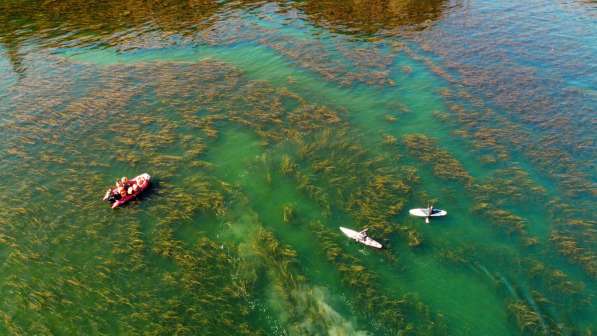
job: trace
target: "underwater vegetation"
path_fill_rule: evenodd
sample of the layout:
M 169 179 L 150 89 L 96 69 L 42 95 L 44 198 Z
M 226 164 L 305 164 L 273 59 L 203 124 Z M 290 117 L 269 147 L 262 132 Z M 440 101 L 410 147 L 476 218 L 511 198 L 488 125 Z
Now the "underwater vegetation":
M 325 334 L 359 335 L 367 335 L 367 332 L 355 330 L 353 325 L 332 308 L 326 301 L 326 295 L 321 289 L 310 287 L 305 277 L 301 275 L 299 264 L 296 258 L 298 253 L 289 247 L 283 245 L 268 231 L 261 228 L 255 236 L 253 244 L 257 245 L 254 250 L 261 261 L 260 267 L 266 267 L 267 277 L 271 280 L 273 305 L 279 309 L 280 320 L 284 324 L 289 335 Z
M 301 189 L 323 205 L 327 209 L 339 209 L 352 215 L 355 221 L 364 227 L 368 227 L 377 237 L 383 238 L 398 232 L 398 226 L 394 222 L 394 218 L 402 209 L 412 189 L 411 185 L 417 183 L 416 171 L 407 166 L 392 166 L 389 158 L 372 153 L 360 144 L 354 142 L 347 131 L 340 129 L 335 130 L 327 129 L 317 134 L 314 134 L 310 142 L 300 141 L 297 146 L 298 155 L 297 166 L 307 168 L 290 170 Z
M 445 178 L 436 170 L 447 162 L 456 176 L 467 176 L 460 179 L 466 186 L 476 204 L 471 211 L 489 220 L 507 233 L 520 235 L 525 246 L 544 244 L 536 237 L 529 235 L 526 220 L 505 209 L 512 208 L 518 202 L 523 202 L 529 206 L 543 207 L 548 198 L 548 191 L 529 177 L 528 173 L 516 166 L 499 169 L 479 183 L 474 182 L 453 157 L 439 148 L 436 142 L 423 135 L 406 135 L 404 141 L 406 146 L 413 150 L 425 152 L 428 158 L 432 153 L 439 153 L 438 162 L 422 159 L 432 165 L 434 174 L 441 178 Z M 553 321 L 548 316 L 555 305 L 561 309 L 570 302 L 578 302 L 580 307 L 592 304 L 593 297 L 586 298 L 581 294 L 586 286 L 582 282 L 573 281 L 564 271 L 548 267 L 545 263 L 531 257 L 522 259 L 511 255 L 504 259 L 509 263 L 518 262 L 523 265 L 520 276 L 529 278 L 529 282 L 536 286 L 526 304 L 521 296 L 507 304 L 508 310 L 522 331 L 532 334 L 567 333 L 571 327 Z M 575 248 L 574 240 L 566 240 L 565 236 L 552 233 L 549 241 L 566 245 L 559 247 L 563 254 L 576 259 L 591 275 L 594 259 L 589 249 Z M 479 261 L 471 261 L 470 256 L 477 254 L 469 249 L 461 255 L 456 248 L 451 247 L 442 254 L 447 261 L 458 264 L 466 263 L 475 268 L 479 268 Z M 566 216 L 565 212 L 550 203 L 551 212 L 558 212 L 560 218 Z M 551 299 L 545 299 L 545 294 Z
M 471 141 L 471 148 L 478 153 L 481 162 L 490 165 L 502 165 L 505 160 L 514 156 L 528 160 L 538 177 L 553 183 L 558 195 L 555 200 L 547 197 L 554 197 L 554 191 L 546 192 L 544 198 L 548 203 L 544 207 L 546 212 L 551 214 L 549 221 L 552 228 L 550 239 L 555 248 L 572 262 L 580 265 L 590 276 L 594 277 L 595 257 L 592 247 L 597 240 L 591 225 L 593 215 L 587 211 L 594 202 L 594 184 L 589 170 L 593 165 L 590 161 L 594 154 L 594 141 L 579 123 L 586 121 L 590 107 L 583 95 L 574 90 L 560 90 L 556 92 L 544 90 L 529 69 L 505 68 L 495 73 L 486 69 L 481 70 L 459 64 L 462 55 L 458 53 L 459 62 L 448 56 L 446 67 L 464 77 L 463 85 L 456 89 L 443 89 L 439 92 L 447 100 L 448 112 L 434 113 L 437 119 L 455 124 L 460 128 L 452 133 Z M 427 45 L 427 49 L 446 57 L 448 50 L 440 45 Z M 562 115 L 572 106 L 576 106 L 577 119 Z M 479 90 L 494 101 L 492 105 L 479 97 Z M 425 56 L 418 56 L 421 61 L 428 63 L 438 63 Z M 450 76 L 440 72 L 435 74 L 451 82 Z M 565 61 L 553 69 L 569 68 Z M 561 80 L 557 75 L 549 79 L 556 83 Z M 493 88 L 490 93 L 485 88 L 490 81 Z M 562 47 L 571 41 L 557 44 Z M 526 103 L 519 104 L 523 96 Z M 575 72 L 582 68 L 573 67 Z M 530 110 L 540 112 L 526 113 Z M 524 53 L 524 58 L 531 55 Z M 499 86 L 499 93 L 494 88 Z M 496 188 L 494 193 L 502 188 Z
M 187 1 L 106 1 L 99 3 L 9 0 L 0 3 L 0 181 L 0 296 L 0 335 L 48 334 L 249 335 L 437 335 L 474 333 L 479 326 L 529 335 L 590 335 L 594 334 L 597 261 L 594 213 L 594 151 L 591 80 L 584 71 L 588 57 L 570 55 L 556 65 L 557 54 L 541 52 L 530 58 L 520 39 L 516 28 L 546 14 L 530 4 L 485 3 L 489 10 L 479 12 L 479 1 L 464 4 L 441 1 Z M 121 209 L 112 210 L 98 200 L 115 179 L 146 172 L 155 177 L 151 190 Z M 407 208 L 427 202 L 440 203 L 451 215 L 431 226 L 408 216 Z M 388 248 L 374 252 L 352 242 L 338 232 L 339 225 L 369 229 L 369 233 Z M 504 316 L 481 316 L 468 323 L 461 314 L 486 301 Z M 445 288 L 469 295 L 469 286 L 489 296 L 455 302 Z M 541 35 L 559 31 L 552 24 L 561 20 L 556 14 L 532 32 Z M 581 50 L 587 56 L 587 47 L 558 39 L 551 50 Z M 499 38 L 491 27 L 511 27 L 512 39 Z M 506 6 L 512 22 L 496 12 L 495 6 Z M 550 65 L 544 74 L 526 58 Z M 510 45 L 516 53 L 505 52 L 499 42 Z M 583 3 L 563 4 L 563 12 Z M 569 29 L 560 36 L 575 36 Z
M 514 317 L 521 331 L 526 332 L 532 334 L 545 334 L 548 332 L 543 329 L 544 325 L 539 314 L 536 313 L 530 306 L 523 302 L 518 301 L 514 301 L 508 305 L 508 309 L 510 314 Z
M 476 101 L 466 102 L 470 107 L 463 105 L 462 99 L 468 99 L 470 93 L 463 91 L 456 97 L 444 91 L 443 95 L 447 97 L 450 101 L 457 98 L 457 102 L 448 104 L 449 110 L 458 117 L 459 124 L 465 126 L 466 130 L 459 130 L 456 134 L 472 140 L 473 148 L 486 155 L 493 156 L 496 160 L 501 161 L 510 158 L 512 150 L 516 150 L 524 154 L 540 172 L 553 180 L 561 191 L 568 197 L 577 198 L 584 196 L 591 195 L 591 184 L 589 176 L 583 169 L 579 169 L 578 163 L 570 154 L 571 152 L 561 149 L 559 144 L 554 143 L 553 139 L 535 139 L 528 129 L 517 124 L 493 110 Z M 446 121 L 452 119 L 447 115 L 438 114 L 437 117 Z M 498 161 L 489 159 L 487 163 L 494 163 Z M 558 146 L 558 148 L 549 148 L 552 146 Z
M 422 160 L 441 179 L 463 185 L 477 203 L 479 212 L 505 232 L 522 237 L 532 244 L 526 220 L 508 209 L 518 202 L 542 203 L 549 194 L 518 167 L 499 169 L 483 180 L 474 179 L 464 166 L 430 136 L 415 134 L 399 137 L 388 132 L 376 139 L 377 145 L 371 147 L 351 125 L 347 111 L 315 103 L 286 88 L 244 78 L 242 72 L 227 63 L 209 60 L 190 64 L 173 63 L 118 65 L 97 69 L 92 66 L 63 60 L 55 66 L 67 77 L 69 65 L 85 69 L 84 81 L 97 76 L 99 81 L 72 99 L 76 84 L 44 78 L 11 88 L 22 96 L 16 99 L 11 121 L 5 121 L 3 164 L 15 159 L 32 179 L 17 179 L 19 172 L 4 169 L 1 178 L 15 182 L 16 196 L 2 192 L 0 200 L 6 216 L 2 220 L 0 240 L 3 251 L 10 250 L 2 269 L 10 275 L 2 292 L 14 305 L 3 305 L 4 329 L 16 334 L 56 331 L 68 333 L 122 333 L 189 334 L 204 333 L 267 334 L 273 329 L 261 323 L 262 313 L 252 306 L 266 295 L 276 321 L 290 334 L 318 333 L 333 330 L 355 335 L 369 330 L 389 334 L 396 330 L 416 334 L 448 334 L 442 315 L 415 295 L 384 288 L 368 263 L 345 248 L 331 221 L 337 213 L 347 214 L 357 226 L 369 227 L 371 233 L 393 248 L 396 237 L 413 249 L 425 245 L 435 254 L 438 239 L 427 240 L 418 227 L 397 220 L 421 182 L 416 167 L 395 163 L 405 149 L 437 155 L 438 160 Z M 249 242 L 222 241 L 201 231 L 211 221 L 236 222 L 229 208 L 235 201 L 233 187 L 213 174 L 217 168 L 204 157 L 220 138 L 222 128 L 240 127 L 256 134 L 263 148 L 271 151 L 271 172 L 290 179 L 320 206 L 323 222 L 310 224 L 307 229 L 319 238 L 325 260 L 339 274 L 356 322 L 337 310 L 325 290 L 312 283 L 301 269 L 300 257 L 294 248 L 281 242 L 269 231 L 261 228 Z M 552 330 L 557 313 L 575 304 L 581 312 L 592 299 L 581 299 L 587 288 L 565 273 L 535 259 L 519 263 L 530 272 L 520 271 L 514 275 L 533 284 L 533 302 L 523 298 L 503 302 L 515 325 L 525 332 L 544 332 L 544 324 Z M 159 178 L 150 194 L 114 215 L 107 215 L 96 196 L 124 170 L 133 174 L 148 168 Z M 293 203 L 286 203 L 278 215 L 281 225 L 301 216 Z M 41 199 L 62 215 L 56 216 L 44 209 L 22 207 L 27 200 Z M 571 248 L 568 242 L 561 251 L 572 251 L 569 257 L 592 255 L 590 247 Z M 451 260 L 466 260 L 467 252 L 452 251 L 446 254 Z M 497 269 L 509 269 L 516 256 L 507 256 Z M 590 229 L 591 223 L 571 222 L 563 225 Z M 200 232 L 187 238 L 182 228 L 191 226 Z M 396 264 L 395 251 L 382 253 L 383 258 Z M 82 181 L 65 189 L 63 181 Z M 43 98 L 57 91 L 60 98 Z M 54 280 L 47 282 L 45 274 L 54 274 Z M 79 189 L 98 191 L 81 195 Z M 200 106 L 184 103 L 190 100 L 200 102 Z M 492 259 L 497 254 L 493 252 L 482 258 Z M 126 114 L 127 128 L 121 125 Z
M 212 333 L 259 334 L 257 330 L 245 322 L 250 311 L 242 308 L 247 305 L 248 293 L 235 290 L 232 272 L 235 268 L 233 252 L 220 250 L 220 245 L 204 237 L 190 246 L 184 246 L 174 235 L 175 225 L 195 211 L 202 211 L 200 192 L 188 198 L 174 196 L 182 191 L 174 189 L 162 206 L 171 207 L 176 203 L 188 203 L 158 222 L 155 230 L 149 235 L 145 234 L 135 211 L 114 223 L 114 219 L 100 215 L 92 210 L 88 215 L 95 224 L 82 228 L 75 222 L 67 221 L 68 227 L 62 221 L 42 215 L 41 208 L 30 207 L 19 215 L 20 220 L 11 217 L 2 227 L 3 243 L 9 243 L 11 251 L 2 268 L 10 267 L 12 275 L 4 282 L 3 295 L 11 306 L 3 306 L 1 310 L 11 312 L 3 327 L 15 334 L 27 334 L 31 331 L 43 333 L 129 333 L 144 332 L 157 335 L 177 333 L 185 336 L 202 332 Z M 11 238 L 23 231 L 30 243 L 13 243 Z M 65 218 L 74 218 L 79 210 L 64 209 Z M 27 230 L 13 226 L 20 223 L 26 226 Z M 40 227 L 34 233 L 32 224 Z
M 454 158 L 449 152 L 440 148 L 435 140 L 427 136 L 420 134 L 408 134 L 403 137 L 403 143 L 410 151 L 417 154 L 417 158 L 426 163 L 432 166 L 433 174 L 443 179 L 450 181 L 457 181 L 470 191 L 475 191 L 476 206 L 470 211 L 477 212 L 481 212 L 484 217 L 491 218 L 496 225 L 503 228 L 510 234 L 515 233 L 525 234 L 525 224 L 523 219 L 513 214 L 506 210 L 497 208 L 487 197 L 491 197 L 491 190 L 496 186 L 489 184 L 475 185 L 472 177 L 459 161 Z
M 365 314 L 364 319 L 375 319 L 374 325 L 378 325 L 384 332 L 394 332 L 398 331 L 405 334 L 426 335 L 445 334 L 447 330 L 440 316 L 433 313 L 413 295 L 403 295 L 399 297 L 386 296 L 376 285 L 377 279 L 376 274 L 370 271 L 355 257 L 347 253 L 336 241 L 334 233 L 318 222 L 312 222 L 310 227 L 318 236 L 329 262 L 333 264 L 342 277 L 343 285 L 355 289 L 356 296 L 354 309 L 361 314 Z M 410 322 L 412 318 L 416 323 Z
M 379 0 L 367 2 L 327 0 L 325 1 L 311 1 L 301 2 L 296 5 L 316 24 L 332 30 L 351 34 L 362 35 L 378 32 L 392 31 L 398 29 L 405 29 L 420 30 L 429 26 L 442 15 L 444 2 L 440 0 L 413 1 L 407 0 Z
M 437 147 L 435 140 L 421 134 L 410 134 L 403 137 L 403 144 L 412 151 L 416 151 L 421 159 L 426 162 L 430 162 L 433 166 L 433 170 L 434 174 L 442 178 L 452 180 L 458 180 L 466 185 L 470 185 L 472 182 L 472 178 L 464 168 L 450 153 Z
M 555 245 L 560 254 L 577 263 L 594 279 L 597 274 L 597 256 L 593 248 L 597 242 L 597 235 L 595 231 L 595 221 L 579 217 L 578 210 L 569 205 L 553 199 L 550 203 L 550 217 L 554 223 L 549 238 L 551 243 Z M 587 216 L 584 212 L 580 214 Z
M 542 140 L 530 142 L 522 140 L 533 137 L 528 131 L 499 115 L 494 111 L 481 105 L 482 103 L 470 98 L 469 93 L 460 96 L 472 101 L 472 105 L 485 110 L 482 114 L 458 104 L 450 105 L 450 111 L 457 113 L 460 124 L 465 126 L 466 130 L 460 131 L 456 134 L 467 138 L 483 129 L 485 139 L 489 139 L 494 146 L 477 145 L 478 140 L 473 140 L 473 146 L 482 156 L 482 162 L 495 164 L 504 158 L 511 157 L 510 151 L 517 150 L 523 153 L 540 173 L 554 181 L 561 196 L 554 200 L 549 200 L 549 193 L 541 186 L 533 185 L 508 193 L 511 200 L 548 202 L 545 211 L 551 214 L 550 219 L 553 229 L 550 240 L 562 254 L 572 261 L 581 265 L 592 277 L 595 273 L 595 255 L 590 246 L 596 242 L 597 238 L 591 224 L 591 214 L 586 210 L 594 197 L 591 191 L 593 185 L 586 173 L 579 169 L 577 161 L 572 159 L 569 152 L 562 152 L 559 145 L 557 149 L 548 146 L 555 146 L 554 142 Z M 526 174 L 519 169 L 517 173 L 499 181 L 499 187 L 490 190 L 482 189 L 486 193 L 499 194 L 525 182 L 520 180 L 521 174 Z M 519 198 L 528 192 L 535 195 L 530 199 Z M 491 132 L 487 132 L 486 124 L 494 125 Z M 447 116 L 437 115 L 441 120 L 448 120 Z M 452 93 L 444 93 L 444 96 L 450 97 Z
M 265 44 L 280 54 L 293 61 L 301 67 L 315 72 L 326 80 L 336 82 L 343 87 L 350 87 L 360 83 L 372 86 L 396 86 L 395 82 L 391 77 L 391 67 L 394 57 L 390 54 L 385 53 L 382 46 L 374 48 L 355 50 L 344 47 L 345 41 L 339 42 L 330 51 L 330 47 L 318 41 L 299 40 L 286 37 L 282 40 L 274 40 Z M 343 57 L 335 57 L 336 53 Z
M 575 325 L 574 315 L 581 313 L 592 304 L 594 299 L 593 295 L 585 296 L 586 285 L 573 279 L 568 275 L 560 270 L 552 267 L 535 257 L 524 257 L 502 248 L 490 248 L 485 246 L 468 244 L 468 245 L 441 247 L 438 255 L 446 262 L 461 268 L 473 276 L 481 279 L 497 289 L 502 294 L 506 310 L 521 332 L 532 334 L 569 334 L 590 332 L 591 326 L 582 327 Z M 509 275 L 499 272 L 506 264 L 510 265 Z M 557 316 L 552 313 L 559 310 L 566 311 L 566 314 Z M 514 282 L 514 279 L 527 279 L 521 282 Z
M 223 216 L 226 212 L 223 185 L 208 175 L 192 175 L 176 183 L 171 182 L 180 170 L 196 163 L 206 147 L 205 138 L 195 135 L 191 137 L 180 129 L 188 127 L 181 118 L 180 124 L 167 121 L 159 108 L 155 114 L 147 113 L 143 101 L 135 107 L 130 104 L 141 91 L 125 88 L 120 66 L 105 70 L 113 80 L 102 89 L 88 91 L 73 103 L 41 99 L 36 101 L 46 114 L 38 117 L 26 94 L 17 102 L 13 122 L 7 124 L 8 159 L 17 158 L 22 169 L 27 170 L 29 178 L 15 180 L 15 190 L 23 190 L 18 196 L 2 193 L 2 212 L 8 214 L 1 228 L 2 244 L 11 250 L 2 266 L 4 275 L 9 269 L 11 274 L 4 282 L 3 329 L 13 334 L 46 333 L 88 334 L 101 333 L 195 334 L 260 334 L 259 329 L 247 322 L 252 311 L 247 309 L 250 290 L 238 292 L 232 275 L 236 256 L 234 250 L 222 250 L 218 244 L 205 237 L 189 244 L 183 243 L 176 233 L 181 224 L 202 213 Z M 121 162 L 138 172 L 149 162 L 159 178 L 147 196 L 143 196 L 144 203 L 159 200 L 143 214 L 133 205 L 124 209 L 126 216 L 106 215 L 105 205 L 97 202 L 98 193 L 115 178 L 104 176 L 106 169 Z M 54 90 L 64 90 L 60 97 L 69 97 L 72 86 L 53 82 Z M 24 87 L 25 92 L 43 92 L 50 81 L 38 81 L 39 91 Z M 14 180 L 16 172 L 4 170 L 3 178 Z M 121 114 L 126 109 L 127 127 L 123 127 Z M 137 74 L 142 77 L 147 68 L 136 67 Z M 37 208 L 29 200 L 44 199 Z M 104 129 L 103 137 L 97 137 L 96 127 Z M 89 120 L 90 114 L 100 119 Z M 70 185 L 64 181 L 78 181 Z M 52 215 L 48 208 L 60 215 Z M 33 150 L 40 145 L 44 150 Z M 205 171 L 208 165 L 199 165 Z
M 378 232 L 388 235 L 396 230 L 391 218 L 399 213 L 409 190 L 405 180 L 416 181 L 415 173 L 407 168 L 391 168 L 388 159 L 374 156 L 351 138 L 341 112 L 309 102 L 286 89 L 278 89 L 259 81 L 245 82 L 234 68 L 220 62 L 204 61 L 180 66 L 164 63 L 156 67 L 144 64 L 110 66 L 101 70 L 101 78 L 113 78 L 100 89 L 88 90 L 72 102 L 38 99 L 35 105 L 29 103 L 29 93 L 42 93 L 51 85 L 57 86 L 65 99 L 73 94 L 74 86 L 43 80 L 34 83 L 40 88 L 13 87 L 24 94 L 16 103 L 13 122 L 5 123 L 9 149 L 5 158 L 17 159 L 33 178 L 20 181 L 15 187 L 22 191 L 17 198 L 2 194 L 2 207 L 14 215 L 4 220 L 24 226 L 2 225 L 2 244 L 14 250 L 3 266 L 12 269 L 13 279 L 4 289 L 12 312 L 5 327 L 17 334 L 30 330 L 69 332 L 151 332 L 155 334 L 237 333 L 248 334 L 265 333 L 263 327 L 249 321 L 258 321 L 260 313 L 248 308 L 260 292 L 262 277 L 248 275 L 238 278 L 237 274 L 256 261 L 238 256 L 234 243 L 222 249 L 221 244 L 204 235 L 189 237 L 181 236 L 182 229 L 202 218 L 220 218 L 224 221 L 235 221 L 228 207 L 235 197 L 232 186 L 210 174 L 216 167 L 203 159 L 211 144 L 218 140 L 222 123 L 235 124 L 252 130 L 269 146 L 289 145 L 290 150 L 275 163 L 279 173 L 293 178 L 302 190 L 314 195 L 324 210 L 339 206 Z M 268 231 L 260 230 L 249 250 L 259 256 L 259 268 L 265 273 L 273 291 L 272 311 L 278 311 L 277 319 L 291 335 L 327 330 L 357 334 L 362 333 L 329 304 L 323 291 L 309 284 L 301 273 L 294 250 L 281 246 Z M 118 169 L 106 176 L 112 164 L 135 173 L 151 166 L 151 173 L 158 178 L 149 193 L 120 212 L 106 215 L 105 204 L 97 204 L 96 193 L 80 194 L 80 190 L 98 190 L 98 186 L 111 184 Z M 396 327 L 406 330 L 433 330 L 433 326 L 419 326 L 410 308 L 422 305 L 404 298 L 390 304 L 395 308 L 404 305 L 402 316 L 388 323 L 381 317 L 376 326 L 388 332 Z M 51 195 L 60 218 L 34 208 L 22 208 L 17 205 L 43 195 Z M 340 202 L 333 201 L 305 174 L 315 174 L 316 183 L 329 183 L 335 194 L 346 193 Z M 285 204 L 280 222 L 290 222 L 297 215 L 292 204 Z M 343 151 L 333 157 L 334 166 L 321 158 L 332 148 Z M 57 312 L 51 316 L 25 313 L 39 305 L 39 312 L 47 308 Z M 78 264 L 66 271 L 56 267 L 87 259 L 93 264 Z M 145 81 L 133 90 L 126 83 L 146 77 L 159 79 Z M 200 110 L 181 103 L 193 98 L 203 103 Z M 174 73 L 201 73 L 202 81 L 193 80 Z M 362 180 L 355 181 L 341 171 L 349 169 Z M 80 317 L 61 324 L 55 323 L 74 313 Z M 2 178 L 14 180 L 16 172 L 5 170 Z M 62 182 L 68 180 L 82 181 L 65 189 Z M 55 281 L 44 281 L 42 274 L 56 274 Z M 157 104 L 145 96 L 149 91 L 157 96 Z M 38 253 L 36 249 L 61 251 L 54 254 Z M 45 116 L 38 116 L 36 106 L 43 106 Z M 21 241 L 35 242 L 31 247 L 21 245 Z M 78 244 L 90 244 L 91 248 L 81 250 Z M 385 296 L 384 289 L 378 288 L 376 296 Z M 33 225 L 46 228 L 40 232 L 33 230 Z M 215 95 L 205 88 L 218 87 Z M 331 125 L 344 129 L 332 133 Z M 368 312 L 372 317 L 381 305 Z M 240 105 L 252 107 L 248 109 L 233 108 Z M 94 277 L 87 269 L 98 270 Z M 122 127 L 123 114 L 128 126 Z M 35 271 L 37 277 L 24 276 Z M 179 174 L 190 169 L 194 174 Z M 38 211 L 48 218 L 35 216 Z

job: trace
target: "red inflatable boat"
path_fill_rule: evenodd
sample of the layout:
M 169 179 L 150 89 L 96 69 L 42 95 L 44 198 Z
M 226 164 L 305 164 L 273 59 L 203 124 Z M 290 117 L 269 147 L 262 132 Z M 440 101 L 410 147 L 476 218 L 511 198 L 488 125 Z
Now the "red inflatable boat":
M 119 206 L 124 204 L 133 199 L 143 192 L 149 186 L 151 178 L 149 174 L 144 173 L 128 181 L 129 187 L 134 187 L 132 186 L 137 185 L 137 190 L 131 194 L 127 194 L 122 198 L 118 192 L 117 188 L 112 188 L 107 191 L 103 199 L 105 201 L 112 202 L 112 208 L 115 208 Z

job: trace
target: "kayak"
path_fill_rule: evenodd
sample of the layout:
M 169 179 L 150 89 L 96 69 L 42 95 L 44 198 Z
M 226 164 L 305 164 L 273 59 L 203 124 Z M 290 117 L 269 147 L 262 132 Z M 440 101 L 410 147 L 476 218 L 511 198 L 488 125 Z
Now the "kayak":
M 149 187 L 151 179 L 151 175 L 144 173 L 134 178 L 129 180 L 129 185 L 131 186 L 137 183 L 138 187 L 137 191 L 127 195 L 117 200 L 112 203 L 112 209 L 120 206 L 135 198 L 145 190 Z M 118 193 L 117 189 L 113 188 L 108 190 L 105 195 L 103 200 L 109 200 L 110 196 Z
M 374 240 L 367 236 L 364 232 L 360 232 L 350 229 L 342 227 L 339 227 L 342 232 L 348 237 L 356 241 L 365 245 L 380 249 L 383 247 L 380 243 Z

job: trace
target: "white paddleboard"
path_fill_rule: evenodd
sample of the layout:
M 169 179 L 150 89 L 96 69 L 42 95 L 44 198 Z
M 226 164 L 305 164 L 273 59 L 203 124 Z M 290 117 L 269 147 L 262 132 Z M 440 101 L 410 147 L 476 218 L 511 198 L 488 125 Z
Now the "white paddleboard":
M 342 227 L 339 227 L 342 232 L 348 237 L 356 241 L 365 245 L 380 249 L 383 247 L 380 243 L 374 240 L 367 236 L 363 236 L 360 232 L 350 229 Z
M 409 212 L 411 215 L 419 217 L 438 217 L 447 215 L 447 211 L 439 209 L 433 209 L 432 213 L 430 216 L 428 213 L 428 209 L 426 208 L 416 208 L 414 209 L 410 209 Z

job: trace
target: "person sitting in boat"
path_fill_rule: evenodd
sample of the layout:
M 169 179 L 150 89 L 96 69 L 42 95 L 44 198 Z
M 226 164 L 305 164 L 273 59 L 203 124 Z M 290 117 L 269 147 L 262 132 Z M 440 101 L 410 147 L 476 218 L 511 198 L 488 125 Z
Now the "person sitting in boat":
M 139 183 L 136 183 L 132 185 L 132 189 L 133 193 L 137 193 L 137 192 L 139 189 Z
M 109 192 L 109 195 L 107 199 L 108 202 L 113 203 L 121 199 L 121 194 L 117 192 L 113 192 L 111 189 Z
M 123 187 L 119 187 L 117 190 L 120 196 L 124 198 L 127 194 L 127 190 Z
M 121 179 L 121 183 L 123 188 L 128 189 L 128 188 L 130 185 L 129 186 L 129 182 L 127 177 L 122 177 Z

